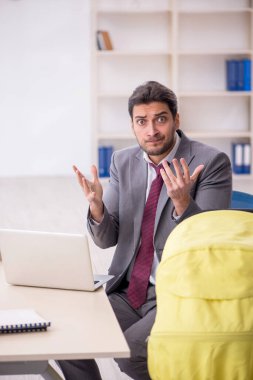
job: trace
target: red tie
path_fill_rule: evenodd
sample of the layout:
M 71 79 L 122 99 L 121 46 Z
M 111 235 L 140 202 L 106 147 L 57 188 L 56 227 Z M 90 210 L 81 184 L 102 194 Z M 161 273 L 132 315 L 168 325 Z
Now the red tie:
M 155 168 L 157 177 L 153 180 L 145 207 L 142 221 L 141 232 L 141 243 L 134 264 L 127 292 L 128 299 L 133 308 L 137 309 L 143 304 L 145 303 L 147 291 L 154 255 L 154 247 L 153 243 L 154 231 L 155 218 L 158 201 L 163 182 L 160 172 L 162 165 L 156 166 L 154 164 L 150 164 Z

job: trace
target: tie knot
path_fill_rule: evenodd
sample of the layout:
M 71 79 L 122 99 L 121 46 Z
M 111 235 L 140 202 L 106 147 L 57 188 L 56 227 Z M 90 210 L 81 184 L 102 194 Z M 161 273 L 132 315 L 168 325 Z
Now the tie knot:
M 162 164 L 156 165 L 152 163 L 150 163 L 150 167 L 151 166 L 155 169 L 157 176 L 160 175 L 160 169 L 164 167 L 163 166 Z

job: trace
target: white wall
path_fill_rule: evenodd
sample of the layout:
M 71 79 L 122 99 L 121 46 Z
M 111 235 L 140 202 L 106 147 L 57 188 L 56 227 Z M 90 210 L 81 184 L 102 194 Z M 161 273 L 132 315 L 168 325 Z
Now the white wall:
M 0 176 L 68 175 L 72 173 L 71 167 L 74 162 L 81 167 L 84 172 L 89 172 L 91 154 L 90 113 L 90 85 L 89 81 L 90 63 L 90 50 L 89 35 L 90 31 L 89 0 L 0 0 Z

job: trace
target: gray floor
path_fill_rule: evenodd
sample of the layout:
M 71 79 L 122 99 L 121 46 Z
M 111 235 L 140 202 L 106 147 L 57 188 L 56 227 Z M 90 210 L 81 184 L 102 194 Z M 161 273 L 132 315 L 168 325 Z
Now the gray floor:
M 34 178 L 30 178 L 0 179 L 0 228 L 11 228 L 58 232 L 78 233 L 82 233 L 86 232 L 85 219 L 87 211 L 87 204 L 80 188 L 74 177 L 64 178 L 56 178 L 50 177 Z M 90 240 L 94 270 L 98 273 L 106 272 L 111 260 L 113 249 L 103 250 L 98 249 Z M 98 362 L 101 372 L 103 380 L 126 380 L 130 378 L 122 374 L 115 363 L 112 359 L 99 359 Z M 31 376 L 2 376 L 0 380 L 40 380 L 40 376 Z

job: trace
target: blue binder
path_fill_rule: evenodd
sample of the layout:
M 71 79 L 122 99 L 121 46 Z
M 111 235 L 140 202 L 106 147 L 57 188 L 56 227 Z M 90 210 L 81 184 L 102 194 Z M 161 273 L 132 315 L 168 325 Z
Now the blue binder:
M 226 63 L 226 86 L 228 91 L 237 91 L 238 71 L 238 64 L 237 60 L 227 60 Z
M 110 168 L 111 158 L 113 151 L 113 147 L 111 146 L 100 146 L 99 149 L 99 177 L 109 177 L 110 175 Z
M 107 146 L 106 149 L 106 156 L 105 160 L 106 172 L 106 176 L 109 177 L 110 175 L 110 170 L 111 158 L 113 151 L 113 147 L 111 146 Z
M 105 162 L 106 158 L 105 157 L 105 153 L 106 151 L 104 146 L 101 146 L 97 149 L 99 150 L 98 154 L 99 152 L 99 177 L 106 177 L 106 173 Z
M 245 143 L 244 145 L 243 143 L 243 173 L 246 174 L 250 174 L 251 172 L 251 159 L 252 161 L 251 154 L 251 145 L 249 143 Z
M 233 172 L 236 174 L 243 174 L 243 144 L 239 143 L 233 143 L 232 146 L 232 164 Z
M 251 91 L 251 60 L 247 58 L 243 58 L 245 59 L 238 60 L 234 59 L 228 60 L 226 62 L 226 86 L 228 91 Z
M 244 91 L 245 85 L 245 71 L 244 60 L 241 60 L 237 61 L 237 90 L 242 91 Z
M 250 174 L 251 172 L 251 163 L 252 159 L 251 146 L 249 143 L 233 143 L 232 146 L 232 164 L 233 172 L 236 174 Z
M 243 67 L 243 90 L 246 91 L 251 91 L 251 60 L 249 59 L 243 59 L 241 62 L 241 63 Z

